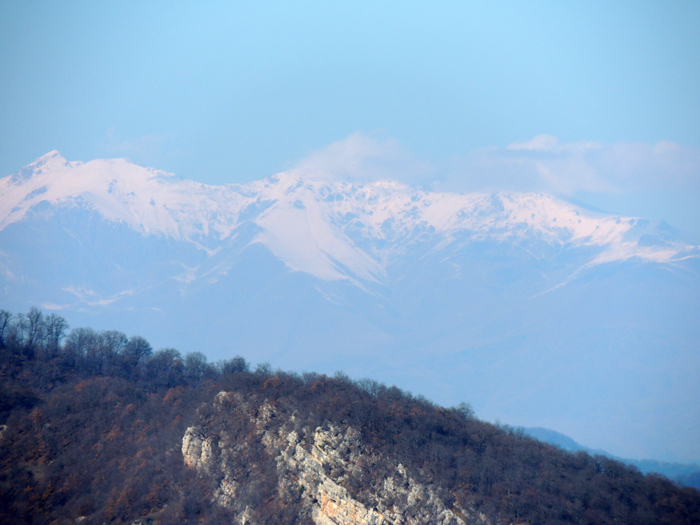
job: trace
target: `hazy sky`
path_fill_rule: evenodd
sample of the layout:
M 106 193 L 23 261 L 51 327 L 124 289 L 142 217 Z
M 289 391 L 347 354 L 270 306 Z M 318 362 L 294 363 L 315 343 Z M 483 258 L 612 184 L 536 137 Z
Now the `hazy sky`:
M 54 148 L 71 161 L 120 156 L 197 180 L 214 184 L 254 180 L 296 165 L 327 163 L 338 170 L 338 158 L 345 158 L 351 171 L 368 163 L 411 182 L 462 191 L 473 189 L 539 189 L 582 200 L 615 212 L 663 219 L 700 236 L 700 101 L 700 2 L 489 2 L 487 6 L 464 2 L 185 2 L 20 2 L 0 1 L 0 176 L 8 175 Z

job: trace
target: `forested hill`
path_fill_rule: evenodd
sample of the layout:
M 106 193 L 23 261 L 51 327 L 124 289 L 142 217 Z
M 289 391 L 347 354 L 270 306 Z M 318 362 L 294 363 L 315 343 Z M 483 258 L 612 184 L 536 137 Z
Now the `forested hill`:
M 285 523 L 573 523 L 700 524 L 700 491 L 679 487 L 663 477 L 648 475 L 604 457 L 568 453 L 507 428 L 498 427 L 475 419 L 468 405 L 446 409 L 402 391 L 370 381 L 353 381 L 341 374 L 331 377 L 275 371 L 264 365 L 252 370 L 241 357 L 210 365 L 199 352 L 182 356 L 174 348 L 153 352 L 147 340 L 114 331 L 74 330 L 67 335 L 67 323 L 57 315 L 44 316 L 35 308 L 25 316 L 0 312 L 0 523 L 234 523 L 266 524 Z

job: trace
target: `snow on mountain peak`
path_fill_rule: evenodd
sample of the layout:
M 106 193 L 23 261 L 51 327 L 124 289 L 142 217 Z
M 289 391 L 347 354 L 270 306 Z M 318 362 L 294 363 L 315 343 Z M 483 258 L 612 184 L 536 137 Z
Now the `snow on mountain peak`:
M 440 246 L 467 241 L 520 242 L 533 239 L 556 245 L 594 246 L 599 249 L 591 265 L 634 257 L 651 261 L 668 262 L 688 251 L 688 247 L 673 243 L 662 246 L 642 246 L 639 241 L 644 229 L 641 220 L 590 212 L 549 195 L 529 193 L 462 194 L 430 192 L 393 181 L 382 181 L 359 184 L 316 176 L 308 177 L 299 167 L 252 183 L 215 186 L 180 179 L 166 172 L 140 166 L 123 159 L 94 160 L 86 163 L 66 161 L 57 151 L 52 151 L 13 175 L 0 180 L 0 230 L 24 218 L 33 207 L 44 201 L 58 208 L 84 206 L 111 221 L 120 222 L 145 235 L 159 235 L 200 244 L 203 238 L 214 244 L 230 237 L 243 222 L 253 221 L 260 231 L 254 242 L 263 244 L 294 270 L 306 272 L 326 280 L 351 278 L 349 273 L 364 281 L 380 280 L 388 265 L 412 243 L 419 242 L 427 234 L 434 237 Z
M 179 239 L 187 239 L 197 234 L 209 235 L 209 214 L 217 211 L 217 201 L 225 201 L 226 189 L 214 188 L 191 181 L 180 180 L 167 172 L 139 166 L 124 159 L 95 160 L 86 163 L 66 162 L 56 151 L 44 156 L 12 176 L 0 180 L 0 229 L 24 218 L 27 212 L 39 202 L 46 201 L 57 207 L 78 206 L 80 200 L 90 209 L 98 212 L 109 220 L 124 223 L 130 227 L 145 234 L 159 234 Z M 219 199 L 209 197 L 217 194 L 221 194 Z
M 57 150 L 54 150 L 40 157 L 32 163 L 20 170 L 12 176 L 11 181 L 15 184 L 22 184 L 36 174 L 40 174 L 46 171 L 51 171 L 66 165 L 69 163 L 60 154 Z

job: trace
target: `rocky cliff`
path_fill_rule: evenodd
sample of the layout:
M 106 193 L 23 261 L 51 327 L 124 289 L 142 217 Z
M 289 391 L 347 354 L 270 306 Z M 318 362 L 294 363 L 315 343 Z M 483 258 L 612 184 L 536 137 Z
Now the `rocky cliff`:
M 182 441 L 184 463 L 215 484 L 214 503 L 234 511 L 241 525 L 254 523 L 250 506 L 237 498 L 241 485 L 248 483 L 249 471 L 240 469 L 242 459 L 250 455 L 251 449 L 261 446 L 267 459 L 273 459 L 276 469 L 276 496 L 283 501 L 295 501 L 300 508 L 300 516 L 318 525 L 352 525 L 425 524 L 456 525 L 489 523 L 485 515 L 449 502 L 450 496 L 444 488 L 418 482 L 401 463 L 392 466 L 394 471 L 385 476 L 386 467 L 372 468 L 380 462 L 377 454 L 361 441 L 361 433 L 350 425 L 328 424 L 314 428 L 305 427 L 294 415 L 274 407 L 267 401 L 248 401 L 239 393 L 222 391 L 217 396 L 208 417 L 197 426 L 188 427 Z M 250 423 L 243 440 L 239 432 L 238 440 L 224 425 L 210 423 L 243 420 Z

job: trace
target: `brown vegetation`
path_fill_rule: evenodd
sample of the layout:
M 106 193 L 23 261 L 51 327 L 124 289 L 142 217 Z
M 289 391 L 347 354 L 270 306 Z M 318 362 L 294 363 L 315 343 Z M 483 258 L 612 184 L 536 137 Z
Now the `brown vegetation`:
M 234 391 L 248 399 L 264 399 L 278 410 L 292 413 L 310 429 L 330 423 L 359 429 L 365 442 L 385 461 L 372 466 L 374 479 L 388 473 L 400 462 L 420 481 L 444 487 L 443 499 L 464 507 L 475 507 L 496 523 L 700 523 L 700 491 L 678 487 L 661 476 L 643 476 L 635 469 L 604 457 L 567 453 L 508 429 L 477 420 L 467 405 L 446 409 L 397 389 L 366 380 L 353 381 L 339 373 L 334 378 L 313 374 L 299 375 L 270 370 L 266 365 L 252 371 L 241 357 L 210 365 L 201 353 L 182 356 L 173 348 L 154 352 L 146 340 L 113 331 L 74 330 L 66 336 L 67 325 L 60 317 L 33 310 L 25 316 L 0 312 L 0 426 L 0 469 L 0 523 L 72 523 L 85 516 L 84 523 L 124 523 L 146 515 L 163 523 L 232 523 L 231 512 L 212 503 L 212 484 L 184 465 L 181 450 L 183 434 L 191 423 L 219 417 L 206 411 L 218 391 Z M 295 502 L 275 500 L 274 468 L 262 447 L 252 442 L 239 466 L 247 472 L 249 481 L 240 494 L 255 510 L 252 520 L 258 523 L 296 523 Z M 371 505 L 372 489 L 363 477 L 348 479 L 346 488 Z M 226 420 L 227 430 L 247 440 L 249 420 Z

